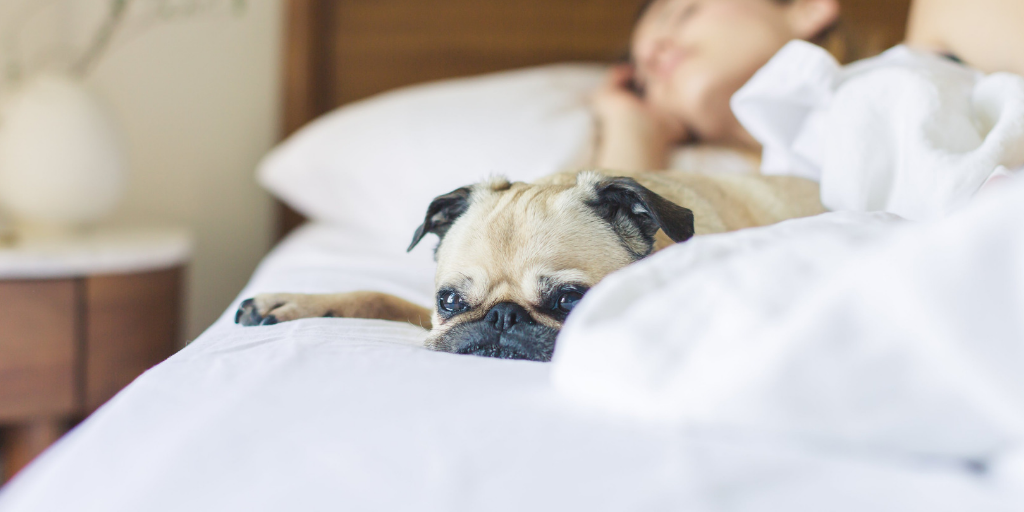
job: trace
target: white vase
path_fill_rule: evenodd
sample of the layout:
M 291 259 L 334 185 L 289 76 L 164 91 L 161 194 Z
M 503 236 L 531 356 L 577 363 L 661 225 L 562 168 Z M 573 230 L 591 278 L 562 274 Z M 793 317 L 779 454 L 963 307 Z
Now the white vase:
M 122 197 L 126 182 L 125 155 L 119 130 L 102 104 L 80 83 L 70 78 L 56 75 L 46 75 L 34 78 L 21 86 L 0 107 L 0 204 L 22 225 L 64 229 L 86 226 L 102 219 L 114 210 Z

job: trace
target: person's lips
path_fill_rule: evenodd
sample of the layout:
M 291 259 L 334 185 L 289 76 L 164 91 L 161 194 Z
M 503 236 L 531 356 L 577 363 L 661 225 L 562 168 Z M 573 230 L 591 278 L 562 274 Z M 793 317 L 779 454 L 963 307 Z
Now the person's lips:
M 651 74 L 654 76 L 665 79 L 669 78 L 679 66 L 683 62 L 692 54 L 692 51 L 679 48 L 664 51 L 652 61 Z

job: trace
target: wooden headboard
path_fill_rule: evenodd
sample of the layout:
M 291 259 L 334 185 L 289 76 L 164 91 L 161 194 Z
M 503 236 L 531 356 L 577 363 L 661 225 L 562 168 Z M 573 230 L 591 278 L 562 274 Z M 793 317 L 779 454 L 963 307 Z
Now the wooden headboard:
M 393 88 L 418 82 L 563 61 L 610 61 L 625 55 L 636 14 L 644 0 L 287 0 L 282 138 L 316 117 L 340 105 Z M 865 35 L 857 44 L 883 49 L 902 40 L 909 0 L 844 0 L 843 23 Z M 303 221 L 302 216 L 281 204 L 277 235 L 282 236 Z
M 625 54 L 633 20 L 643 0 L 289 0 L 287 11 L 283 123 L 282 136 L 286 136 L 309 121 L 334 107 L 400 86 L 432 80 L 563 61 L 610 61 Z M 282 206 L 278 227 L 281 236 L 302 221 L 302 216 Z

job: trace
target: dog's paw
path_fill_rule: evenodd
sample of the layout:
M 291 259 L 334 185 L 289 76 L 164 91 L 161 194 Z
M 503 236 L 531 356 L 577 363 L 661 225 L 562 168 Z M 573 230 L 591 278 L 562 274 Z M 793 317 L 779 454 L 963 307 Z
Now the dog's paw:
M 236 312 L 235 319 L 235 323 L 245 326 L 250 326 L 263 325 L 265 320 L 267 325 L 277 323 L 276 317 L 271 316 L 267 318 L 262 315 L 257 308 L 255 298 L 250 298 L 243 301 Z
M 245 326 L 272 325 L 281 322 L 305 318 L 329 316 L 324 314 L 315 296 L 298 294 L 261 294 L 242 302 L 235 315 L 235 323 Z

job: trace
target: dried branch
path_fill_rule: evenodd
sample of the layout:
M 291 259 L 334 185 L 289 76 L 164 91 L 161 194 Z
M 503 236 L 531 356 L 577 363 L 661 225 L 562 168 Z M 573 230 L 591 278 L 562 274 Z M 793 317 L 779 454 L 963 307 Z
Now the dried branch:
M 122 23 L 130 7 L 134 0 L 112 0 L 110 12 L 103 24 L 97 31 L 88 47 L 81 57 L 72 67 L 72 73 L 81 78 L 87 76 L 109 45 L 113 37 Z

